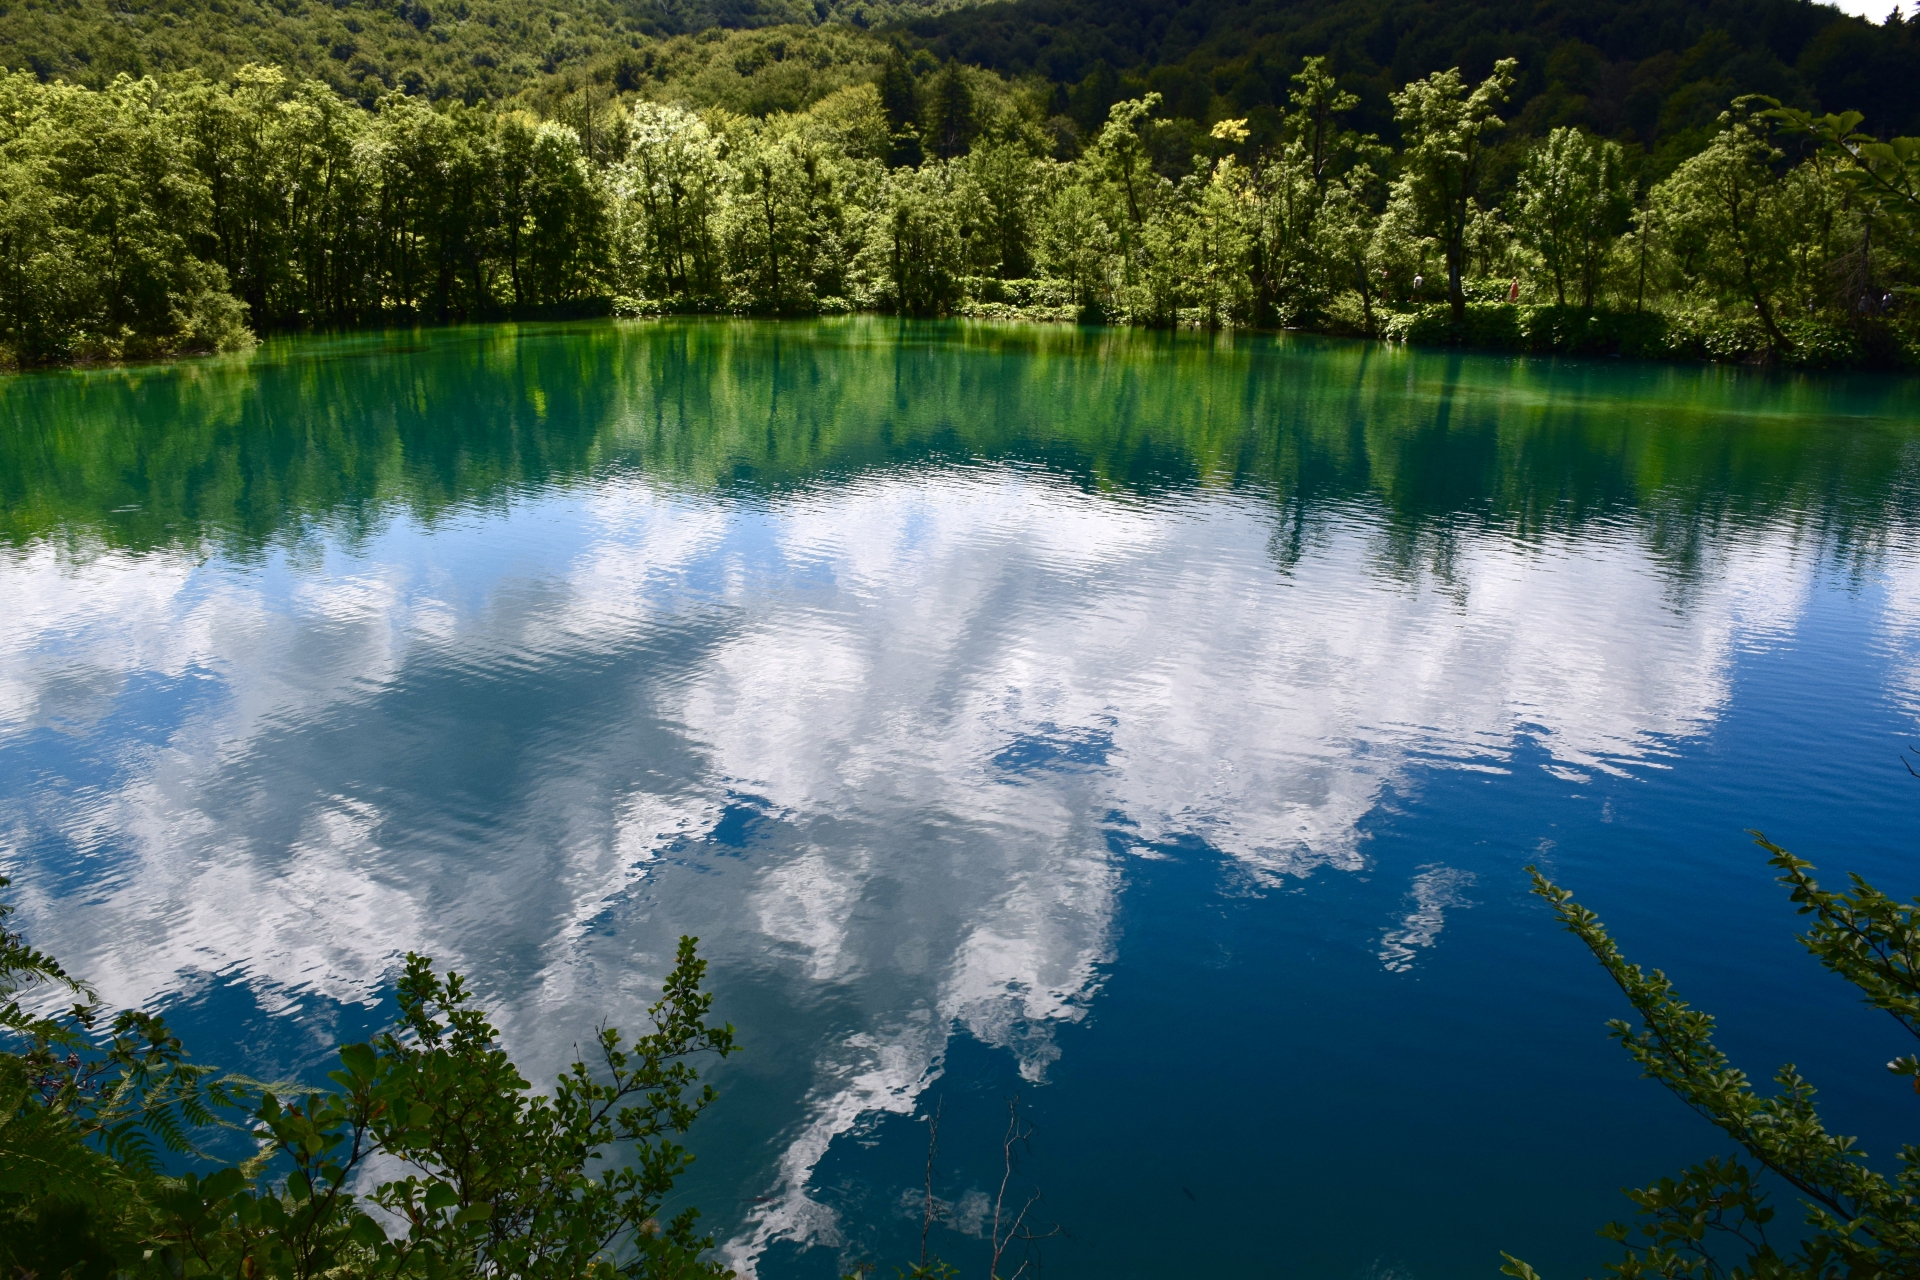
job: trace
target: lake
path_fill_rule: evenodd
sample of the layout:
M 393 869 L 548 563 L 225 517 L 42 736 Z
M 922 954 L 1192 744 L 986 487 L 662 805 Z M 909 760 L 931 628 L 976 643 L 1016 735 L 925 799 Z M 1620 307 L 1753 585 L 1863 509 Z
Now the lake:
M 1526 887 L 1535 863 L 1603 915 L 1634 959 L 1666 969 L 1756 1076 L 1792 1059 L 1820 1086 L 1831 1124 L 1883 1158 L 1920 1133 L 1911 1093 L 1881 1065 L 1912 1046 L 1799 949 L 1794 914 L 1746 829 L 1903 896 L 1920 892 L 1913 743 L 1920 742 L 1920 382 L 1626 363 L 1503 359 L 1310 339 L 858 320 L 504 326 L 277 341 L 245 359 L 0 379 L 0 860 L 29 936 L 121 1003 L 166 1010 L 198 1057 L 264 1076 L 320 1076 L 332 1048 L 389 1020 L 399 958 L 411 948 L 470 975 L 532 1079 L 551 1079 L 601 1019 L 638 1028 L 681 933 L 696 934 L 744 1051 L 712 1074 L 724 1097 L 691 1135 L 699 1161 L 676 1204 L 699 1204 L 732 1266 L 774 1280 L 918 1258 L 931 1111 L 940 1112 L 932 1251 L 981 1278 L 1010 1097 L 1035 1129 L 1008 1192 L 1035 1205 L 1047 1274 L 1099 1278 L 1238 1273 L 1359 1280 L 1495 1277 L 1503 1248 L 1566 1280 L 1612 1257 L 1594 1229 L 1631 1209 L 1620 1193 L 1724 1148 L 1711 1127 L 1638 1073 L 1603 1028 L 1625 1002 Z

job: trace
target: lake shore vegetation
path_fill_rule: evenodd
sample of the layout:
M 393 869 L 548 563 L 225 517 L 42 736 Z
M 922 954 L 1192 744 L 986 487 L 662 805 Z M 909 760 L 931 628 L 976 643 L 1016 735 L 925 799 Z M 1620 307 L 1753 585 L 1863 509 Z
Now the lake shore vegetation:
M 1160 74 L 1118 75 L 1102 60 L 1070 87 L 1034 70 L 1002 72 L 931 54 L 952 31 L 920 24 L 883 37 L 844 20 L 587 43 L 569 69 L 459 86 L 315 74 L 299 61 L 69 79 L 20 69 L 0 80 L 0 361 L 15 367 L 245 349 L 259 333 L 521 317 L 877 313 L 1178 326 L 1276 328 L 1490 348 L 1840 367 L 1914 368 L 1920 358 L 1920 146 L 1900 102 L 1873 118 L 1826 112 L 1804 83 L 1733 73 L 1687 92 L 1713 106 L 1634 125 L 1578 98 L 1578 47 L 1558 48 L 1545 75 L 1510 56 L 1410 77 L 1385 92 L 1343 54 L 1306 56 L 1268 92 L 1196 95 Z M 1872 48 L 1904 48 L 1905 27 L 1890 19 Z M 1764 82 L 1785 96 L 1734 92 Z

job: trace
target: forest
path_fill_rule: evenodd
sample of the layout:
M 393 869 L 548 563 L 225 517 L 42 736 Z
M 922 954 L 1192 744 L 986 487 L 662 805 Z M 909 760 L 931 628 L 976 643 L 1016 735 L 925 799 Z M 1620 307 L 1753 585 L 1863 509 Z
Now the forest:
M 1077 8 L 1066 0 L 933 11 L 817 12 L 813 22 L 652 33 L 583 8 L 577 58 L 466 60 L 480 80 L 450 87 L 399 44 L 381 75 L 342 78 L 358 55 L 227 63 L 275 47 L 214 46 L 190 66 L 149 42 L 113 74 L 70 74 L 45 51 L 22 60 L 17 9 L 0 18 L 11 74 L 0 78 L 0 359 L 17 366 L 238 349 L 263 332 L 522 317 L 662 313 L 960 315 L 1169 326 L 1294 328 L 1422 342 L 1833 366 L 1907 367 L 1920 359 L 1912 291 L 1920 274 L 1920 127 L 1915 120 L 1920 44 L 1898 13 L 1877 25 L 1794 0 L 1727 6 L 1548 5 L 1508 22 L 1499 6 L 1341 4 Z M 445 47 L 493 19 L 404 21 Z
M 1652 149 L 1668 167 L 1699 148 L 1732 98 L 1758 92 L 1804 107 L 1859 110 L 1875 134 L 1920 132 L 1920 86 L 1911 75 L 1920 51 L 1915 28 L 1902 20 L 1876 26 L 1800 0 L 1682 0 L 1678 3 L 1625 0 L 1514 2 L 1510 0 L 1291 0 L 1229 0 L 1173 7 L 1151 0 L 1020 0 L 932 15 L 908 15 L 910 26 L 932 53 L 1013 74 L 1035 71 L 1076 88 L 1071 103 L 1082 127 L 1095 127 L 1111 101 L 1149 90 L 1162 92 L 1171 113 L 1199 120 L 1248 115 L 1258 137 L 1277 126 L 1292 74 L 1306 56 L 1324 55 L 1343 87 L 1357 94 L 1354 125 L 1387 138 L 1395 131 L 1392 93 L 1411 80 L 1454 66 L 1478 80 L 1503 56 L 1519 59 L 1511 103 L 1513 125 L 1528 137 L 1568 123 Z

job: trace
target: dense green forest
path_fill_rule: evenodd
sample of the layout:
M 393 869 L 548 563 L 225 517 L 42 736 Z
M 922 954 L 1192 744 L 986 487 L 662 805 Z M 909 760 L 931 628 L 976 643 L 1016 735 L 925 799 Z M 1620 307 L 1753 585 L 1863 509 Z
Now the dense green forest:
M 711 29 L 826 24 L 857 30 L 939 12 L 965 0 L 567 0 L 214 0 L 10 0 L 0 5 L 0 66 L 102 89 L 119 73 L 137 76 L 189 71 L 225 76 L 250 63 L 281 66 L 298 77 L 320 79 L 368 107 L 387 90 L 474 103 L 522 93 L 557 72 L 589 69 L 607 83 L 620 68 L 623 87 L 632 88 L 632 67 L 653 65 L 645 52 L 672 35 Z
M 1514 126 L 1528 136 L 1568 124 L 1672 154 L 1696 151 L 1733 97 L 1758 92 L 1804 107 L 1860 110 L 1871 133 L 1920 133 L 1920 24 L 1870 24 L 1800 0 L 1471 0 L 1231 0 L 1170 6 L 1162 0 L 1017 0 L 912 20 L 911 29 L 933 53 L 1012 74 L 1036 72 L 1073 87 L 1065 99 L 1081 129 L 1097 128 L 1111 102 L 1150 90 L 1162 92 L 1169 113 L 1199 121 L 1248 115 L 1258 137 L 1276 135 L 1293 73 L 1305 56 L 1326 55 L 1343 88 L 1358 94 L 1354 125 L 1389 138 L 1395 130 L 1391 94 L 1412 79 L 1454 66 L 1479 79 L 1503 56 L 1521 62 L 1511 102 Z
M 803 24 L 779 8 L 538 11 L 510 0 L 463 0 L 446 11 L 291 5 L 270 15 L 179 0 L 177 12 L 15 6 L 0 15 L 0 54 L 20 70 L 0 79 L 0 353 L 19 365 L 237 348 L 262 331 L 566 314 L 885 312 L 1303 328 L 1422 341 L 1829 365 L 1914 363 L 1912 289 L 1920 279 L 1920 153 L 1912 141 L 1920 43 L 1898 15 L 1877 25 L 1797 0 L 1530 8 L 1373 0 L 1086 6 L 1054 0 L 960 8 L 814 6 Z

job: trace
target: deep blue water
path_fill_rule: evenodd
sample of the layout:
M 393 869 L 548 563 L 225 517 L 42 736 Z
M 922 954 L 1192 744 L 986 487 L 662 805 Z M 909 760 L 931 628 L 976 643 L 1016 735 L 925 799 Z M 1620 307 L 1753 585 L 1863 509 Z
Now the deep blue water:
M 1620 1193 L 1722 1149 L 1715 1131 L 1638 1074 L 1603 1030 L 1623 1001 L 1526 888 L 1535 863 L 1603 915 L 1631 956 L 1669 971 L 1756 1076 L 1792 1059 L 1819 1084 L 1831 1124 L 1879 1155 L 1920 1137 L 1910 1094 L 1881 1068 L 1903 1036 L 1799 950 L 1793 913 L 1745 831 L 1914 894 L 1920 687 L 1920 390 L 1902 381 L 1448 355 L 1319 342 L 853 322 L 532 326 L 280 343 L 245 361 L 0 380 L 0 859 L 30 935 L 119 1001 L 169 1010 L 198 1056 L 266 1076 L 320 1074 L 332 1047 L 390 1018 L 397 957 L 416 948 L 472 975 L 533 1078 L 550 1077 L 600 1018 L 637 1026 L 680 932 L 696 932 L 745 1051 L 713 1075 L 725 1097 L 693 1134 L 700 1163 L 685 1187 L 735 1265 L 767 1277 L 828 1277 L 918 1257 L 929 1111 L 941 1108 L 933 1250 L 980 1276 L 1010 1097 L 1035 1128 L 1010 1185 L 1045 1229 L 1044 1270 L 1060 1276 L 1492 1277 L 1504 1248 L 1556 1278 L 1598 1271 Z

